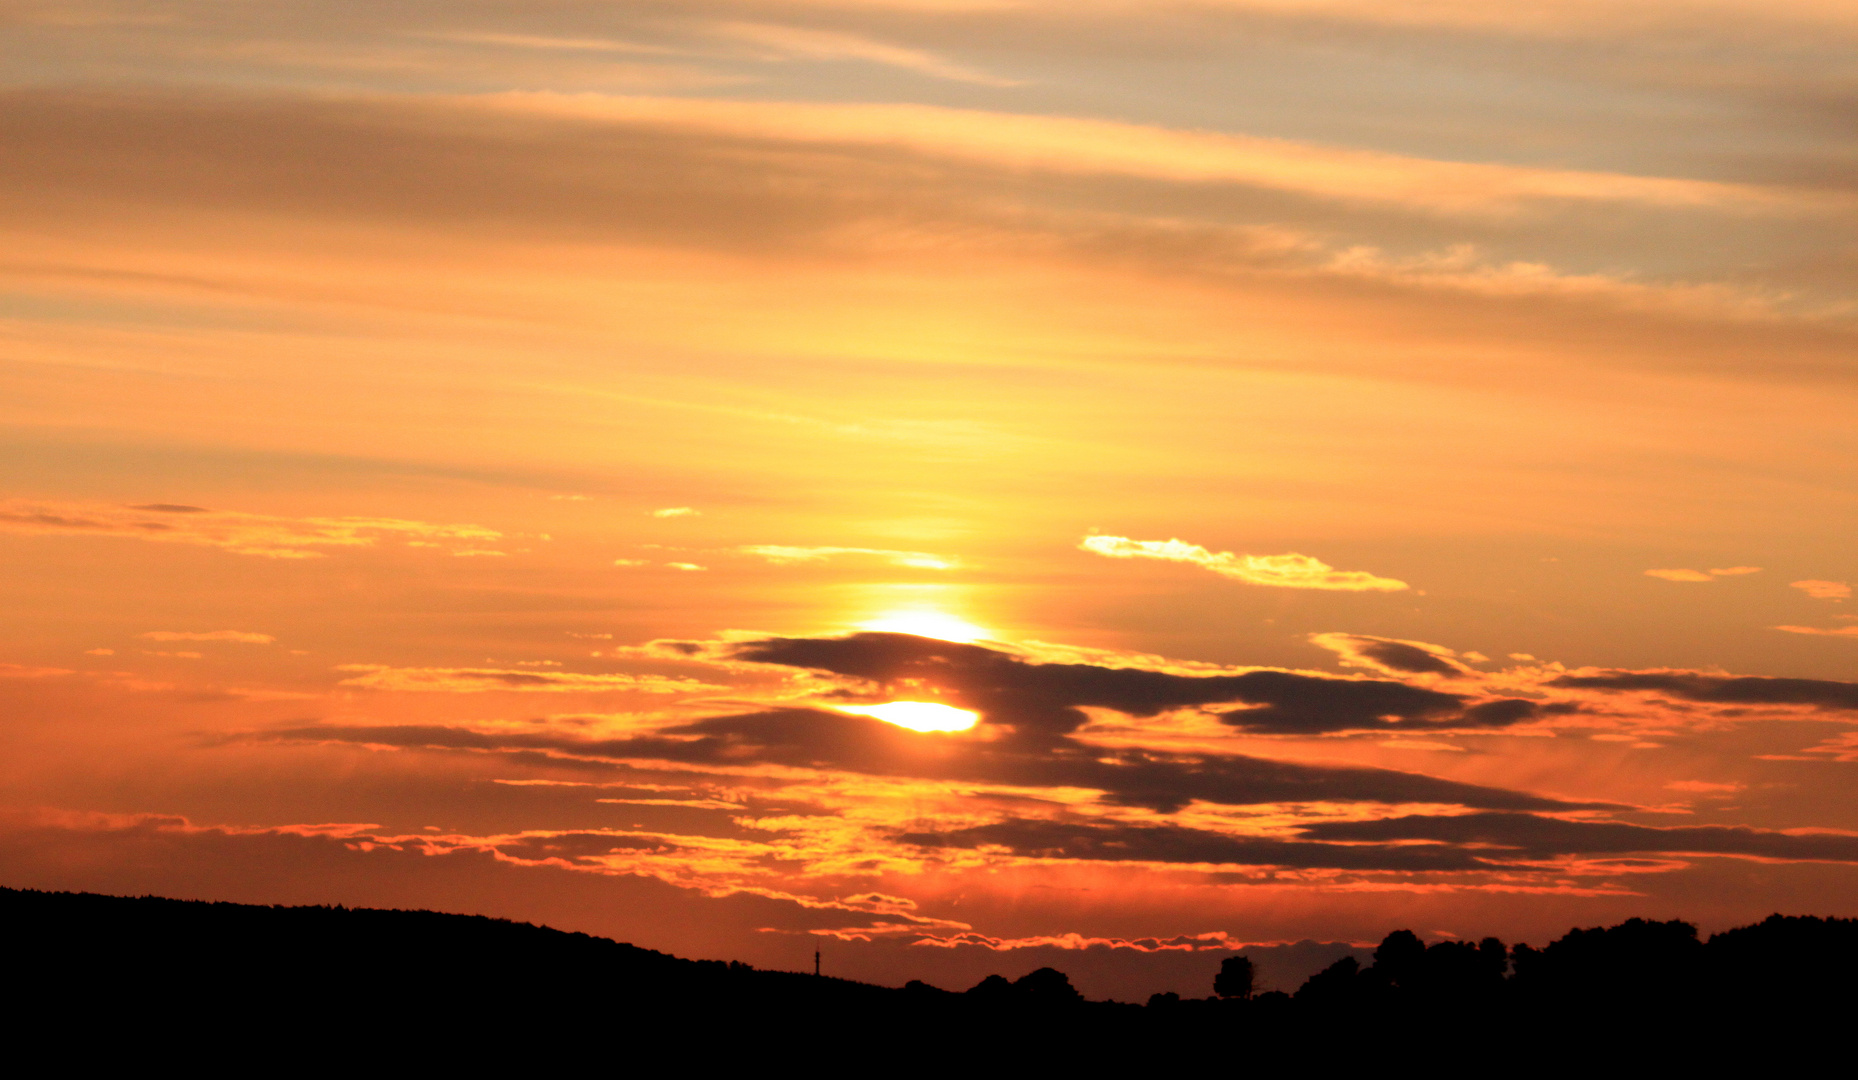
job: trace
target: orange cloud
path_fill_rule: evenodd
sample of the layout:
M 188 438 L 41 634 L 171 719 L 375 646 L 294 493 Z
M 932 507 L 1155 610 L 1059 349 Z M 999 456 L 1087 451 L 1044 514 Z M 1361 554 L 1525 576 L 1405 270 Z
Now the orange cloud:
M 1247 943 L 1232 937 L 1223 930 L 1165 938 L 1138 938 L 1087 936 L 1076 933 L 1013 938 L 1002 938 L 974 932 L 946 935 L 926 935 L 911 944 L 916 946 L 950 948 L 971 945 L 997 951 L 1043 948 L 1054 948 L 1069 951 L 1103 948 L 1132 950 L 1141 952 L 1235 950 L 1243 948 Z
M 1423 642 L 1343 633 L 1317 633 L 1309 636 L 1312 643 L 1337 653 L 1343 666 L 1364 668 L 1398 676 L 1433 674 L 1456 678 L 1478 674 L 1457 658 L 1461 655 L 1446 647 Z
M 32 666 L 0 662 L 0 678 L 27 679 L 46 678 L 74 674 L 75 672 L 69 669 Z
M 528 670 L 453 668 L 409 668 L 380 665 L 354 664 L 340 666 L 335 670 L 359 673 L 339 684 L 383 691 L 469 693 L 493 691 L 564 692 L 637 692 L 657 694 L 679 694 L 718 690 L 723 688 L 693 680 L 651 675 L 594 674 Z
M 1760 572 L 1763 568 L 1750 566 L 1738 566 L 1725 568 L 1714 568 L 1704 571 L 1683 568 L 1653 569 L 1644 571 L 1645 575 L 1673 582 L 1708 582 L 1723 577 L 1743 576 Z
M 386 539 L 435 546 L 441 541 L 477 542 L 500 539 L 501 533 L 480 526 L 440 524 L 393 518 L 289 518 L 166 504 L 118 506 L 9 500 L 0 502 L 0 532 L 34 535 L 104 536 L 215 547 L 237 554 L 283 559 L 319 558 L 327 554 L 319 549 L 371 547 Z
M 747 545 L 736 549 L 746 554 L 755 555 L 777 564 L 819 561 L 842 555 L 861 555 L 879 558 L 894 565 L 912 568 L 945 570 L 955 568 L 958 564 L 953 560 L 927 552 L 857 547 L 820 546 Z
M 1175 539 L 1164 541 L 1139 541 L 1123 537 L 1099 535 L 1086 537 L 1079 545 L 1080 549 L 1108 557 L 1122 559 L 1141 558 L 1191 563 L 1225 577 L 1251 584 L 1278 587 L 1349 591 L 1402 591 L 1410 587 L 1404 582 L 1361 571 L 1340 571 L 1310 556 L 1294 553 L 1264 556 L 1244 555 L 1213 551 Z
M 268 645 L 276 641 L 275 637 L 268 634 L 228 630 L 203 632 L 155 631 L 145 632 L 137 636 L 146 640 L 166 642 L 187 641 L 210 642 L 227 642 Z
M 1842 600 L 1852 596 L 1852 585 L 1843 581 L 1836 581 L 1808 579 L 1790 583 L 1790 587 L 1800 590 L 1810 597 L 1815 599 Z

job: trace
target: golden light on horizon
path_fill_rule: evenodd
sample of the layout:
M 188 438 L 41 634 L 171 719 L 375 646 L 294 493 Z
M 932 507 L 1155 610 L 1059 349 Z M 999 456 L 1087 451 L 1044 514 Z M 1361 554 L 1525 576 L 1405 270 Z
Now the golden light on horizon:
M 859 630 L 899 633 L 963 643 L 969 643 L 990 638 L 989 631 L 947 612 L 930 609 L 913 609 L 888 612 L 856 624 Z
M 978 723 L 978 713 L 938 703 L 913 701 L 896 701 L 868 706 L 836 706 L 841 712 L 867 716 L 918 732 L 958 732 L 972 729 Z

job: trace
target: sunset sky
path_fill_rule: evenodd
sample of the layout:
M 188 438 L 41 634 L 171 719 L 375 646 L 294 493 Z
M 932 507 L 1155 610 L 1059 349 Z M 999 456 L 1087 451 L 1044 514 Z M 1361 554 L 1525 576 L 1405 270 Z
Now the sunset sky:
M 687 955 L 849 976 L 954 987 L 1052 964 L 1092 997 L 1207 992 L 1219 959 L 1242 947 L 1375 942 L 1388 931 L 1532 941 L 1638 914 L 1722 929 L 1772 912 L 1858 916 L 1858 302 L 1858 6 L 1826 0 L 1161 0 L 588 0 L 250 4 L 179 0 L 0 2 L 0 885 L 248 901 L 432 908 L 533 920 Z

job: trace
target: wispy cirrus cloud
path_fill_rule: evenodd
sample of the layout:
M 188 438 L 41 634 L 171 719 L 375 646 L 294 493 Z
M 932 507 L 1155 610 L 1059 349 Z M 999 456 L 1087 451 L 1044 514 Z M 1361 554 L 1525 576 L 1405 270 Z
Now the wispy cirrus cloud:
M 1613 203 L 1744 212 L 1776 210 L 1799 204 L 1800 195 L 1739 183 L 1430 159 L 1257 136 L 1184 130 L 1087 118 L 1040 116 L 926 105 L 739 101 L 514 91 L 459 100 L 480 108 L 593 119 L 780 142 L 885 147 L 993 167 L 1071 174 L 1122 176 L 1185 183 L 1223 183 L 1257 187 L 1346 202 L 1401 206 L 1432 213 L 1502 215 L 1535 202 Z
M 952 60 L 929 50 L 901 45 L 847 29 L 699 18 L 684 27 L 679 44 L 645 42 L 605 36 L 567 36 L 531 33 L 467 32 L 420 33 L 415 36 L 431 41 L 470 46 L 576 54 L 611 54 L 719 60 L 748 60 L 769 63 L 862 61 L 941 79 L 997 87 L 1019 86 L 1021 81 L 999 77 Z
M 335 670 L 356 673 L 341 681 L 340 685 L 382 691 L 468 693 L 496 691 L 541 692 L 632 692 L 658 694 L 681 694 L 719 690 L 723 688 L 694 680 L 652 675 L 602 674 L 487 668 L 423 668 L 380 665 L 354 664 L 340 666 Z
M 179 631 L 148 631 L 137 636 L 145 640 L 165 642 L 191 641 L 196 642 L 223 642 L 265 645 L 276 643 L 276 636 L 260 633 L 229 630 L 199 632 Z
M 1000 87 L 1020 85 L 1018 81 L 998 77 L 949 60 L 928 51 L 896 45 L 851 32 L 745 22 L 725 22 L 710 26 L 709 33 L 754 47 L 763 59 L 830 61 L 854 60 L 884 65 L 943 79 Z
M 1675 582 L 1700 583 L 1713 581 L 1725 577 L 1743 576 L 1760 572 L 1762 568 L 1750 566 L 1737 566 L 1724 568 L 1713 568 L 1705 571 L 1683 568 L 1671 568 L 1651 569 L 1644 571 L 1645 575 L 1663 580 Z
M 1409 588 L 1408 583 L 1362 571 L 1339 570 L 1313 557 L 1296 553 L 1263 556 L 1216 552 L 1172 538 L 1166 541 L 1140 541 L 1118 536 L 1096 535 L 1082 539 L 1079 548 L 1106 557 L 1122 559 L 1148 559 L 1189 563 L 1228 578 L 1256 585 L 1341 591 L 1402 591 Z
M 603 53 L 625 53 L 655 55 L 687 55 L 687 50 L 666 46 L 635 42 L 611 38 L 549 36 L 536 34 L 478 32 L 423 33 L 419 36 L 434 40 L 461 44 L 532 50 Z
M 1663 35 L 1679 29 L 1709 34 L 1711 26 L 1747 32 L 1749 27 L 1790 28 L 1814 34 L 1849 32 L 1858 29 L 1858 18 L 1843 4 L 1806 0 L 1761 3 L 1750 0 L 1654 0 L 1622 7 L 1606 0 L 1557 0 L 1524 6 L 1494 6 L 1474 0 L 1433 0 L 1391 5 L 1371 0 L 1188 0 L 1191 6 L 1205 11 L 1387 26 L 1481 31 L 1495 35 L 1558 39 L 1603 34 L 1610 42 L 1622 36 Z
M 779 564 L 822 561 L 841 556 L 868 556 L 902 567 L 943 570 L 955 568 L 958 564 L 955 560 L 927 552 L 859 547 L 822 546 L 748 545 L 736 549 L 742 553 L 761 557 L 772 563 Z
M 68 669 L 0 662 L 0 678 L 27 679 L 48 678 L 75 674 L 74 670 Z
M 373 547 L 384 541 L 401 541 L 415 546 L 440 547 L 450 544 L 478 544 L 501 539 L 501 532 L 476 525 L 434 523 L 403 519 L 367 517 L 324 518 L 320 517 L 292 518 L 160 503 L 132 506 L 0 500 L 0 532 L 50 536 L 100 536 L 213 547 L 236 554 L 279 559 L 321 558 L 331 549 Z
M 113 101 L 99 94 L 11 94 L 8 112 L 35 118 L 34 130 L 88 133 L 15 145 L 18 153 L 64 160 L 74 179 L 56 189 L 62 207 L 75 198 L 159 200 L 221 211 L 246 204 L 267 212 L 348 214 L 360 207 L 415 222 L 490 203 L 521 229 L 569 230 L 586 240 L 617 237 L 666 239 L 668 229 L 692 243 L 736 246 L 747 236 L 780 236 L 782 245 L 830 243 L 832 251 L 865 236 L 871 222 L 893 215 L 955 231 L 944 239 L 986 237 L 989 251 L 1004 243 L 1114 265 L 1133 254 L 1147 271 L 1172 273 L 1241 266 L 1302 289 L 1371 283 L 1478 305 L 1526 298 L 1691 319 L 1755 321 L 1824 317 L 1822 301 L 1737 282 L 1686 281 L 1624 269 L 1580 272 L 1562 264 L 1562 257 L 1515 259 L 1518 249 L 1470 242 L 1453 227 L 1419 253 L 1388 236 L 1306 228 L 1330 211 L 1309 205 L 1288 220 L 1238 227 L 1173 216 L 1166 191 L 1146 214 L 1083 214 L 1035 204 L 1003 216 L 992 195 L 1007 173 L 1058 172 L 1083 185 L 1121 174 L 997 161 L 908 142 L 845 142 L 789 130 L 776 103 L 593 98 L 562 94 L 520 107 L 525 125 L 548 125 L 558 133 L 542 147 L 510 142 L 510 100 L 409 95 L 339 102 Z M 375 185 L 356 167 L 335 167 L 314 187 L 282 163 L 297 153 L 327 155 L 333 163 L 363 158 L 425 176 L 417 199 L 406 185 Z M 139 133 L 175 124 L 187 125 L 202 157 L 184 181 L 126 185 L 123 171 L 167 177 L 172 160 L 160 143 Z M 741 191 L 701 165 L 721 148 L 759 158 L 755 167 L 784 179 L 745 207 Z M 944 176 L 936 197 L 869 202 L 869 190 L 929 169 Z M 227 127 L 264 130 L 276 149 L 253 159 L 247 143 L 221 134 Z M 85 171 L 106 142 L 109 155 L 146 164 L 93 176 Z M 600 148 L 612 137 L 652 142 L 652 154 L 617 157 Z M 749 109 L 740 124 L 706 116 L 710 107 Z M 458 164 L 457 179 L 433 180 L 439 160 Z M 592 210 L 624 199 L 631 212 L 617 216 Z M 910 133 L 902 118 L 883 129 L 900 139 Z M 688 174 L 674 186 L 661 183 L 666 170 Z M 1483 216 L 1523 204 L 1498 200 Z M 753 213 L 757 228 L 745 230 L 743 213 Z

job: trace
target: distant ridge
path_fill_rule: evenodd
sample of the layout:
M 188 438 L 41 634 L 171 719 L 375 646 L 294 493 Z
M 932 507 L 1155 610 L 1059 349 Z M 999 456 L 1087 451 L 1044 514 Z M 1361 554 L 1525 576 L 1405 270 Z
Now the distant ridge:
M 909 1061 L 956 1060 L 967 1055 L 1193 1064 L 1236 1036 L 1245 1039 L 1250 1060 L 1284 1058 L 1448 1023 L 1459 1048 L 1556 1031 L 1548 1056 L 1597 1047 L 1683 1056 L 1708 1045 L 1830 1038 L 1858 1003 L 1858 920 L 1778 916 L 1701 940 L 1689 923 L 1631 920 L 1610 928 L 1575 930 L 1541 949 L 1495 941 L 1425 943 L 1405 930 L 1388 935 L 1366 968 L 1349 956 L 1309 979 L 1295 994 L 1250 995 L 1250 968 L 1228 968 L 1219 979 L 1222 998 L 1152 997 L 1147 1006 L 1083 1000 L 1062 973 L 1045 968 L 1011 983 L 995 975 L 962 994 L 912 982 L 901 990 L 805 973 L 758 970 L 739 962 L 693 961 L 590 935 L 484 916 L 329 906 L 272 906 L 0 888 L 6 984 L 21 1006 L 5 1016 L 14 1032 L 209 1052 L 285 1043 L 313 1056 L 331 1051 L 334 1032 L 388 1054 L 396 1031 L 433 1055 L 511 1055 L 528 1039 L 581 1057 L 601 1040 L 702 1042 L 690 1051 L 705 1060 L 748 1060 L 801 1039 L 808 1053 L 905 1053 Z

